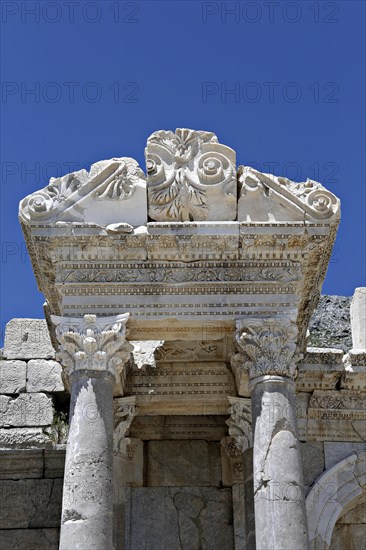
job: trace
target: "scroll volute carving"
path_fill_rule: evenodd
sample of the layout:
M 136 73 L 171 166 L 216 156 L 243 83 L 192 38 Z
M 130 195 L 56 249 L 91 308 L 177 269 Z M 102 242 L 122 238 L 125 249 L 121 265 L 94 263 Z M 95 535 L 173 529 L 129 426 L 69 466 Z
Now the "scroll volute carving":
M 218 143 L 217 138 L 214 133 L 184 129 L 177 129 L 175 133 L 171 131 L 159 131 L 152 134 L 148 140 L 145 152 L 147 172 L 149 217 L 157 221 L 225 221 L 236 220 L 237 204 L 236 156 L 234 151 L 228 147 Z

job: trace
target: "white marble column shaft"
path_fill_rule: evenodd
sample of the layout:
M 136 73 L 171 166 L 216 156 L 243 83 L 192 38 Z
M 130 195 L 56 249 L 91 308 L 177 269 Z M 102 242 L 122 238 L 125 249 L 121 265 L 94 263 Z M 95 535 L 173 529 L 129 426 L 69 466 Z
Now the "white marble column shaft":
M 249 371 L 252 405 L 253 451 L 253 470 L 256 550 L 308 550 L 308 539 L 307 522 L 303 486 L 302 467 L 296 423 L 295 386 L 293 379 L 295 375 L 296 327 L 288 320 L 265 320 L 237 322 L 237 341 L 245 357 L 244 361 Z
M 113 550 L 113 388 L 119 371 L 129 354 L 129 346 L 125 338 L 125 326 L 128 316 L 128 314 L 110 318 L 97 318 L 93 315 L 87 315 L 80 319 L 52 317 L 60 347 L 58 358 L 65 369 L 71 390 L 69 429 L 66 454 L 60 540 L 60 550 Z

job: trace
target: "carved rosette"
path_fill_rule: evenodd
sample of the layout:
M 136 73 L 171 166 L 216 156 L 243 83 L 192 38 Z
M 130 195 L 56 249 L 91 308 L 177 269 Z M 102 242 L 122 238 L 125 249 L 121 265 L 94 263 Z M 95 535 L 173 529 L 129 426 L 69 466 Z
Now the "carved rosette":
M 226 146 L 219 144 L 216 136 L 212 132 L 198 131 L 187 129 L 177 129 L 175 133 L 171 131 L 157 131 L 148 138 L 145 154 L 146 158 L 148 193 L 149 215 L 155 221 L 179 221 L 236 220 L 236 198 L 237 194 L 236 171 L 236 156 L 234 151 Z
M 237 321 L 236 340 L 240 349 L 244 356 L 244 367 L 248 370 L 250 379 L 254 379 L 266 375 L 280 376 L 292 379 L 296 378 L 296 362 L 302 357 L 296 353 L 298 331 L 295 323 L 288 320 L 278 319 L 265 319 L 248 321 L 243 320 Z
M 133 348 L 126 340 L 126 324 L 130 314 L 127 313 L 113 317 L 98 318 L 94 315 L 86 315 L 82 318 L 72 318 L 51 316 L 52 321 L 56 327 L 56 336 L 60 346 L 56 355 L 57 359 L 63 366 L 68 377 L 79 371 L 109 372 L 116 378 L 120 373 L 124 364 L 130 357 L 130 353 Z
M 230 417 L 226 422 L 230 436 L 235 440 L 237 447 L 242 453 L 253 445 L 252 436 L 252 417 L 251 410 L 248 404 L 239 399 L 237 400 L 230 399 L 231 403 L 230 410 L 229 408 Z M 234 447 L 230 450 L 233 451 Z

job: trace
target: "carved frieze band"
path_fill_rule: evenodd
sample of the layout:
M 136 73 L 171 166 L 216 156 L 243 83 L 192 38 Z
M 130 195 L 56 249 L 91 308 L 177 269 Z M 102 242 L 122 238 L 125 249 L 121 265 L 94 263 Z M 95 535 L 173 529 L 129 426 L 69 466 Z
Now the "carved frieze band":
M 57 358 L 63 366 L 67 375 L 70 376 L 77 371 L 84 370 L 102 372 L 109 372 L 115 376 L 122 369 L 124 364 L 129 358 L 133 347 L 126 340 L 126 324 L 130 313 L 109 317 L 96 317 L 96 315 L 85 315 L 81 318 L 71 318 L 51 315 L 51 319 L 56 328 L 56 336 L 60 346 L 57 354 Z
M 239 320 L 236 324 L 236 340 L 243 357 L 244 367 L 248 370 L 250 379 L 254 379 L 261 376 L 268 375 L 273 375 L 286 377 L 294 379 L 296 375 L 296 363 L 301 357 L 296 354 L 296 348 L 298 332 L 296 324 L 286 319 L 258 319 L 254 320 Z
M 230 404 L 229 412 L 231 417 L 226 422 L 230 436 L 234 439 L 237 447 L 242 453 L 253 445 L 252 430 L 252 415 L 251 411 L 250 400 L 230 397 L 228 397 Z

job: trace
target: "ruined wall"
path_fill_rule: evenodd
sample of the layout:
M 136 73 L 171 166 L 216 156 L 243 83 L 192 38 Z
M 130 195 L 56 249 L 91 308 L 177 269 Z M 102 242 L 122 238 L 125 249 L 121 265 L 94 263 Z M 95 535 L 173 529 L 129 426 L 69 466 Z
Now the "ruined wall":
M 115 507 L 116 541 L 118 548 L 124 548 L 124 539 L 128 537 L 130 550 L 140 549 L 149 531 L 150 549 L 161 548 L 162 537 L 174 548 L 208 548 L 243 548 L 253 524 L 253 513 L 250 507 L 250 451 L 245 454 L 245 466 L 227 434 L 227 415 L 182 417 L 183 416 L 135 416 L 122 453 L 115 463 L 116 470 L 123 470 L 123 476 L 116 483 Z M 55 360 L 45 321 L 30 319 L 14 319 L 7 324 L 5 345 L 0 363 L 0 547 L 9 550 L 22 549 L 53 550 L 58 546 L 69 397 L 62 380 L 61 367 Z M 298 381 L 298 418 L 306 495 L 315 487 L 320 476 L 342 460 L 365 449 L 364 421 L 358 419 L 361 412 L 366 383 L 364 376 L 364 354 L 344 354 L 352 347 L 349 320 L 349 299 L 342 297 L 322 297 L 318 309 L 312 317 L 309 343 L 329 349 L 310 348 L 300 364 Z M 331 550 L 353 550 L 365 546 L 366 523 L 362 503 L 358 501 L 351 508 L 344 511 L 335 526 L 330 546 Z M 125 388 L 133 393 L 134 379 L 130 372 Z M 206 437 L 197 435 L 203 425 L 206 432 Z

